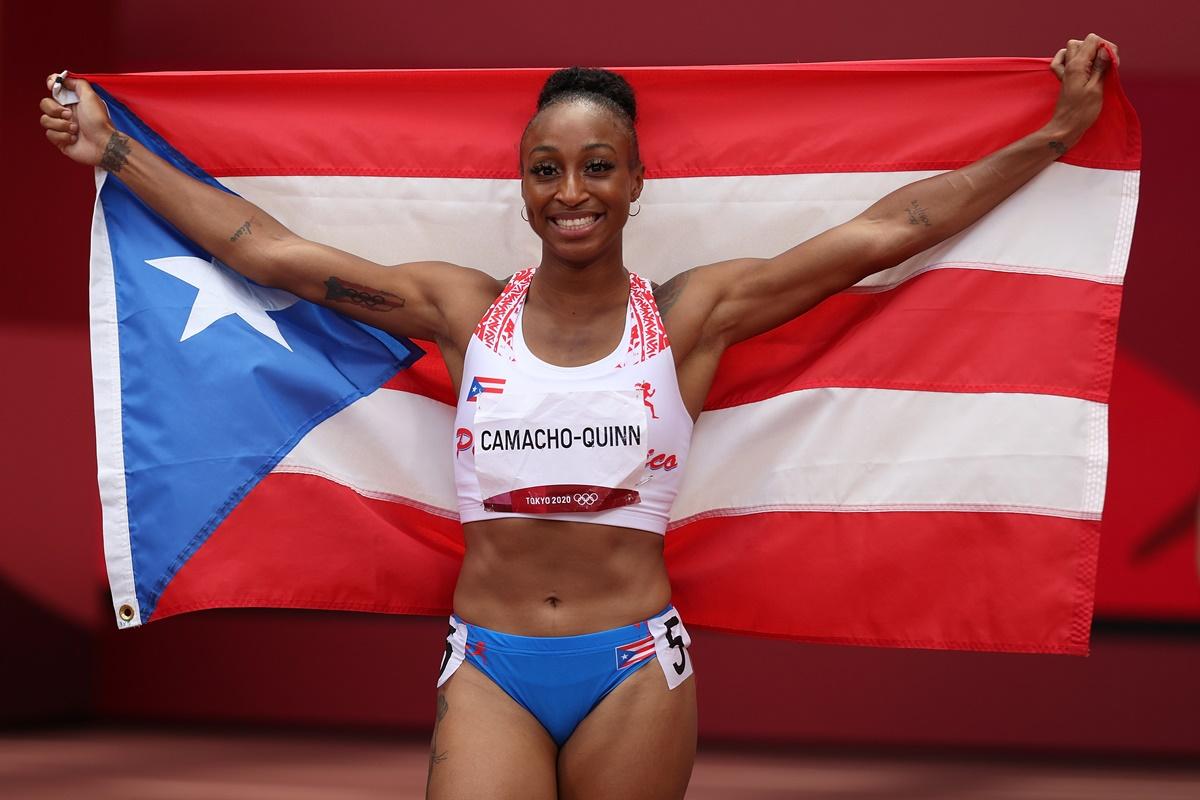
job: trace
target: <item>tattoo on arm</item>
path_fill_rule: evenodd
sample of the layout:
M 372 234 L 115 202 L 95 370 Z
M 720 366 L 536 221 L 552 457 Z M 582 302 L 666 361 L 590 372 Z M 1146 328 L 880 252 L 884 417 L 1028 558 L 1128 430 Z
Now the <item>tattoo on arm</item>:
M 1053 150 L 1056 153 L 1057 157 L 1061 157 L 1067 153 L 1068 147 L 1062 142 L 1055 140 L 1048 143 L 1049 148 Z
M 244 235 L 252 235 L 251 224 L 254 218 L 252 217 L 246 220 L 229 238 L 230 242 L 235 242 Z
M 131 149 L 129 137 L 115 131 L 110 137 L 99 163 L 101 168 L 111 173 L 119 173 L 125 164 Z
M 665 316 L 681 295 L 690 275 L 690 270 L 678 274 L 654 290 L 655 300 L 660 316 Z
M 907 208 L 908 220 L 910 225 L 917 225 L 932 226 L 925 210 L 919 206 L 918 202 L 914 200 Z
M 368 310 L 386 312 L 405 306 L 405 299 L 387 291 L 344 281 L 332 275 L 325 283 L 327 290 L 325 300 L 335 302 L 344 302 L 360 306 Z

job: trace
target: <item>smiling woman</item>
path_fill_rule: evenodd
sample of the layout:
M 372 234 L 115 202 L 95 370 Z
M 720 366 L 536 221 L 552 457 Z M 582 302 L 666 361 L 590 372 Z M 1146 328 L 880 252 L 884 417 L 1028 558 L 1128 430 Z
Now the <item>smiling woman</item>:
M 253 204 L 184 175 L 111 126 L 105 107 L 84 80 L 66 80 L 80 100 L 72 109 L 46 97 L 42 125 L 67 157 L 117 173 L 125 185 L 215 257 L 255 282 L 292 293 L 398 336 L 435 340 L 442 353 L 457 397 L 455 483 L 466 548 L 443 655 L 429 773 L 429 797 L 682 797 L 696 751 L 696 702 L 688 633 L 672 604 L 662 539 L 687 461 L 694 422 L 727 347 L 790 320 L 828 297 L 947 238 L 971 224 L 1073 146 L 1098 115 L 1108 44 L 1093 36 L 1069 43 L 1052 65 L 1064 84 L 1054 116 L 1043 128 L 971 165 L 905 186 L 846 222 L 770 259 L 745 258 L 694 267 L 658 288 L 624 266 L 623 231 L 644 186 L 632 89 L 613 72 L 574 68 L 551 75 L 520 143 L 521 189 L 529 225 L 541 242 L 541 260 L 500 283 L 481 271 L 442 262 L 414 262 L 389 268 L 297 236 Z
M 550 249 L 562 265 L 585 265 L 599 259 L 621 259 L 621 233 L 633 202 L 637 201 L 645 181 L 635 131 L 636 105 L 631 87 L 621 78 L 611 73 L 575 67 L 553 74 L 539 95 L 538 110 L 525 129 L 521 145 L 522 194 L 531 228 L 546 242 L 581 244 L 577 247 Z

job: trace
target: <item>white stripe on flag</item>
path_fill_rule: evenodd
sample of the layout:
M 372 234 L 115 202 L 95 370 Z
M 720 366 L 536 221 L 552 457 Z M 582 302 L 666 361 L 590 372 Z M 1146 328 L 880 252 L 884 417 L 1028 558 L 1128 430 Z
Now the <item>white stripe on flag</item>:
M 267 210 L 299 234 L 384 264 L 418 260 L 444 260 L 477 268 L 501 278 L 538 261 L 540 244 L 520 218 L 519 183 L 511 180 L 299 176 L 223 178 L 221 182 Z M 634 271 L 659 282 L 688 267 L 738 257 L 771 257 L 854 216 L 890 191 L 937 172 L 851 172 L 839 173 L 663 179 L 648 181 L 642 199 L 645 215 L 631 220 L 626 228 L 625 259 Z M 1137 195 L 1137 173 L 1053 164 L 974 226 L 894 268 L 869 277 L 861 286 L 891 285 L 925 269 L 949 266 L 1056 275 L 1119 283 L 1123 277 Z
M 91 232 L 90 283 L 89 295 L 92 370 L 97 449 L 98 486 L 102 503 L 103 542 L 114 612 L 119 628 L 141 625 L 141 612 L 135 586 L 126 491 L 117 305 L 111 248 L 101 194 L 107 173 L 97 168 L 95 172 L 96 194 Z M 129 620 L 121 618 L 120 608 L 125 605 L 133 610 Z
M 931 510 L 1012 511 L 1087 519 L 1099 518 L 1107 463 L 1107 406 L 1075 398 L 1021 393 L 952 393 L 851 388 L 823 388 L 792 392 L 755 403 L 705 412 L 697 424 L 685 479 L 671 516 L 677 521 L 704 515 L 784 510 L 885 511 Z M 454 515 L 452 408 L 411 393 L 381 389 L 319 425 L 279 464 L 275 471 L 320 475 L 371 497 L 406 502 L 446 515 Z M 369 439 L 376 447 L 361 447 Z
M 316 475 L 349 487 L 367 497 L 406 503 L 443 516 L 458 517 L 453 474 L 454 440 L 452 436 L 454 409 L 446 404 L 407 392 L 379 389 L 317 425 L 277 464 L 273 471 Z
M 752 404 L 704 412 L 696 425 L 689 464 L 671 515 L 676 521 L 720 511 L 727 514 L 767 511 L 901 511 L 924 510 L 1014 511 L 1098 520 L 1103 496 L 1091 490 L 1097 473 L 1102 486 L 1106 467 L 1106 405 L 1055 395 L 1008 393 L 953 393 L 874 389 L 821 388 L 792 392 Z

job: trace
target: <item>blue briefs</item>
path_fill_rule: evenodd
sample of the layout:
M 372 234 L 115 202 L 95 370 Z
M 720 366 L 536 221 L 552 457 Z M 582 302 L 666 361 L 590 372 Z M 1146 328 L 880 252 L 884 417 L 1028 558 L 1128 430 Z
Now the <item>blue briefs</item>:
M 544 726 L 560 748 L 579 724 L 604 697 L 637 670 L 655 661 L 661 666 L 670 689 L 674 689 L 692 674 L 691 659 L 686 650 L 691 640 L 673 606 L 668 606 L 664 611 L 642 622 L 594 633 L 557 637 L 536 637 L 507 634 L 468 624 L 452 614 L 437 686 L 441 687 L 465 660 L 482 672 L 529 712 Z

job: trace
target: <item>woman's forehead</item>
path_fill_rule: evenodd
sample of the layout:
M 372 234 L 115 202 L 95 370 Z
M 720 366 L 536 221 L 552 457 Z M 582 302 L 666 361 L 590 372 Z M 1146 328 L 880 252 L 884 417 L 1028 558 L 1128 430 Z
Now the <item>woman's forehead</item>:
M 529 125 L 522 141 L 522 150 L 529 153 L 534 149 L 552 148 L 558 150 L 579 149 L 589 145 L 605 144 L 615 149 L 627 147 L 628 137 L 611 111 L 598 104 L 582 100 L 554 104 L 540 112 Z

